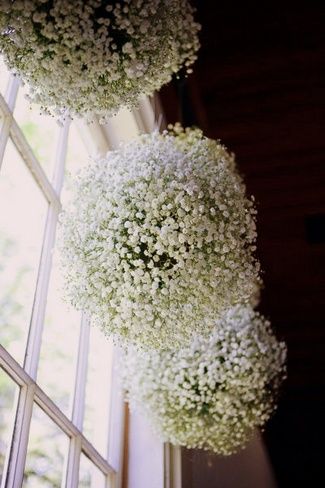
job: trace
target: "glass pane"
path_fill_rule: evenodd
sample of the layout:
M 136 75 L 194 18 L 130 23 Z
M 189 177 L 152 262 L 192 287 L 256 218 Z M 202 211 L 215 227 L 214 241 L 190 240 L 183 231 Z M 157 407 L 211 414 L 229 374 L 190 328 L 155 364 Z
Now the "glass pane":
M 104 475 L 90 460 L 86 455 L 82 453 L 80 459 L 79 483 L 78 486 L 80 488 L 105 488 L 105 482 L 106 480 Z
M 3 60 L 3 58 L 4 57 L 0 56 L 0 92 L 3 96 L 5 93 L 5 92 L 9 78 L 9 72 Z
M 48 206 L 46 201 L 11 141 L 8 141 L 3 164 L 0 174 L 0 309 L 0 342 L 13 356 L 16 360 L 22 363 L 24 355 L 25 345 L 32 307 L 42 243 L 46 212 Z
M 91 327 L 90 334 L 90 343 L 86 389 L 84 428 L 83 428 L 85 436 L 90 440 L 103 457 L 107 457 L 108 438 L 110 407 L 110 403 L 112 364 L 112 343 L 96 327 Z
M 88 151 L 78 129 L 76 122 L 73 121 L 70 126 L 69 131 L 68 146 L 67 150 L 66 165 L 66 174 L 63 188 L 61 196 L 62 204 L 64 205 L 68 203 L 73 183 L 73 178 L 79 170 L 87 164 L 89 160 L 89 156 Z
M 18 386 L 14 382 L 2 368 L 0 368 L 0 483 L 1 483 L 7 450 L 9 446 L 11 439 L 15 414 L 15 406 L 18 390 Z
M 116 115 L 110 119 L 110 125 L 114 130 L 119 141 L 124 142 L 136 138 L 139 134 L 139 130 L 135 118 L 133 114 L 128 108 L 122 107 Z
M 65 458 L 68 451 L 69 439 L 38 405 L 34 404 L 29 439 L 25 469 L 24 476 L 23 486 L 33 488 L 60 488 L 64 467 Z
M 73 392 L 75 372 L 75 363 L 77 354 L 79 331 L 81 319 L 81 314 L 68 305 L 63 299 L 63 282 L 60 271 L 58 252 L 56 250 L 53 256 L 53 264 L 50 281 L 45 318 L 45 324 L 43 334 L 39 369 L 38 374 L 38 381 L 40 385 L 45 391 L 68 416 L 69 413 L 69 402 Z
M 24 86 L 19 89 L 16 106 L 14 113 L 16 119 L 26 138 L 39 162 L 41 163 L 49 178 L 51 178 L 55 156 L 56 147 L 59 134 L 59 125 L 54 117 L 40 113 L 40 109 L 36 104 L 31 105 L 29 101 L 25 98 L 28 92 L 27 86 Z

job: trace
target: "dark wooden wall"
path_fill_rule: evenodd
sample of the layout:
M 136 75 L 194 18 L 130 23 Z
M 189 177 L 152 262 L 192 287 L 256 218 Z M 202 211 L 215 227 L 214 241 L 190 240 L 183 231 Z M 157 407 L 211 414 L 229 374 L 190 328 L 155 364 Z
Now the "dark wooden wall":
M 221 139 L 237 156 L 237 162 L 246 180 L 248 191 L 255 195 L 258 205 L 259 256 L 265 273 L 261 309 L 270 318 L 279 337 L 286 340 L 288 347 L 288 377 L 277 412 L 266 428 L 265 439 L 280 487 L 308 487 L 325 486 L 325 400 L 325 340 L 325 81 L 325 5 L 324 1 L 285 2 L 241 2 L 206 0 L 197 3 L 199 19 L 203 26 L 201 37 L 202 46 L 195 69 L 182 91 L 187 108 L 183 114 L 189 123 L 196 121 L 209 137 Z M 180 119 L 180 97 L 175 82 L 162 90 L 162 101 L 169 123 Z

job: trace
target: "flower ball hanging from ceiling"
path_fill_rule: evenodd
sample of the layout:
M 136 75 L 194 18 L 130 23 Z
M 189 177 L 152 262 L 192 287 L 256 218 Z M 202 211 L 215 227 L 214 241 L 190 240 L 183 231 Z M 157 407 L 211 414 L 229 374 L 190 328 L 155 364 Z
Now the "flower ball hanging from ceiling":
M 286 348 L 284 343 L 279 343 L 272 333 L 269 322 L 249 307 L 236 306 L 225 313 L 215 324 L 215 329 L 208 339 L 196 338 L 188 348 L 176 351 L 150 351 L 143 353 L 130 349 L 123 359 L 122 376 L 128 399 L 132 410 L 138 410 L 145 415 L 155 432 L 165 441 L 191 448 L 201 448 L 225 455 L 231 454 L 245 446 L 257 427 L 262 427 L 275 409 L 279 388 L 285 375 Z
M 199 43 L 197 35 L 200 27 L 193 19 L 193 9 L 187 0 L 122 0 L 118 2 L 108 2 L 104 0 L 76 0 L 71 2 L 66 0 L 5 0 L 0 3 L 0 50 L 11 69 L 30 85 L 30 98 L 41 105 L 45 111 L 62 115 L 68 110 L 71 115 L 80 114 L 92 119 L 94 114 L 104 118 L 116 112 L 121 105 L 134 106 L 141 94 L 149 95 L 166 83 L 183 67 L 189 72 L 191 64 L 195 61 Z
M 253 202 L 245 196 L 245 187 L 236 169 L 233 156 L 219 142 L 203 137 L 200 130 L 188 129 L 184 131 L 177 125 L 175 131 L 145 135 L 94 161 L 80 174 L 75 185 L 75 196 L 71 205 L 62 216 L 63 261 L 66 271 L 67 294 L 76 307 L 89 313 L 94 321 L 105 331 L 144 347 L 164 348 L 184 346 L 195 333 L 208 334 L 216 317 L 226 308 L 239 302 L 248 301 L 257 288 L 259 266 L 253 254 L 256 235 Z

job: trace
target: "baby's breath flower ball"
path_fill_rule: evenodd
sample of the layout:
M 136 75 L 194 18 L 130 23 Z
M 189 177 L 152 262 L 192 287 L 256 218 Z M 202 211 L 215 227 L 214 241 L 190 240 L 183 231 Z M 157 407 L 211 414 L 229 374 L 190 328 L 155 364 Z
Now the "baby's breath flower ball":
M 62 216 L 63 246 L 63 260 L 66 270 L 67 292 L 76 307 L 89 313 L 94 321 L 106 332 L 123 338 L 142 347 L 164 348 L 185 346 L 195 333 L 208 334 L 216 317 L 227 307 L 248 300 L 256 288 L 259 267 L 253 255 L 256 235 L 254 217 L 255 212 L 252 201 L 245 196 L 245 187 L 236 169 L 234 159 L 220 143 L 203 137 L 200 130 L 189 129 L 184 132 L 180 126 L 175 126 L 175 132 L 145 135 L 94 161 L 80 174 L 76 184 L 76 193 L 71 206 Z
M 190 347 L 176 351 L 151 351 L 143 352 L 130 348 L 123 358 L 122 377 L 131 410 L 137 410 L 145 415 L 155 432 L 165 441 L 191 448 L 200 448 L 213 451 L 223 455 L 229 455 L 244 447 L 253 434 L 255 429 L 263 426 L 274 410 L 279 388 L 285 375 L 285 366 L 286 348 L 284 343 L 278 342 L 272 332 L 268 321 L 249 307 L 236 306 L 223 315 L 215 324 L 215 328 L 209 339 L 195 338 Z
M 137 104 L 138 97 L 143 94 L 149 95 L 166 83 L 182 68 L 189 73 L 199 47 L 198 34 L 200 26 L 193 19 L 194 10 L 186 0 L 122 0 L 118 1 L 96 0 L 2 0 L 0 4 L 0 49 L 9 67 L 31 86 L 30 99 L 42 105 L 44 111 L 57 114 L 66 113 L 83 115 L 91 119 L 95 113 L 104 120 L 122 105 L 133 106 Z

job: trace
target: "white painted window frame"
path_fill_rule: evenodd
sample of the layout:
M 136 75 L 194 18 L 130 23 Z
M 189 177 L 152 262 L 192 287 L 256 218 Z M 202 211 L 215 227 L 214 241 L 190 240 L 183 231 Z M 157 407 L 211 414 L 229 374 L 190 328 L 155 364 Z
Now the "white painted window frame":
M 48 203 L 48 209 L 31 319 L 26 348 L 25 360 L 22 366 L 0 345 L 0 365 L 19 387 L 15 405 L 15 418 L 11 442 L 5 464 L 1 488 L 16 488 L 22 486 L 32 412 L 34 403 L 38 404 L 43 410 L 69 438 L 69 450 L 66 461 L 61 488 L 78 488 L 80 457 L 82 450 L 106 477 L 106 488 L 122 488 L 122 478 L 125 405 L 114 375 L 112 385 L 111 427 L 108 442 L 108 451 L 106 459 L 101 455 L 82 433 L 82 427 L 85 404 L 85 391 L 90 328 L 85 315 L 81 319 L 78 352 L 72 406 L 71 420 L 65 415 L 37 383 L 37 377 L 47 296 L 52 263 L 52 251 L 55 241 L 56 227 L 61 206 L 60 197 L 63 182 L 69 129 L 69 120 L 61 127 L 57 148 L 53 179 L 50 181 L 36 157 L 13 115 L 20 83 L 17 77 L 10 76 L 5 96 L 0 96 L 0 111 L 3 117 L 0 133 L 0 169 L 8 140 L 11 139 L 34 180 L 38 185 Z M 116 133 L 113 123 L 103 127 L 96 123 L 88 126 L 81 122 L 78 125 L 86 144 L 91 152 L 104 153 L 118 144 L 121 134 Z M 148 99 L 144 99 L 133 116 L 140 131 L 149 131 L 156 125 L 153 105 Z

